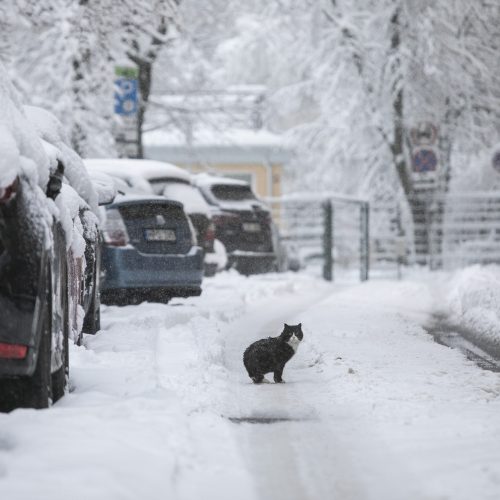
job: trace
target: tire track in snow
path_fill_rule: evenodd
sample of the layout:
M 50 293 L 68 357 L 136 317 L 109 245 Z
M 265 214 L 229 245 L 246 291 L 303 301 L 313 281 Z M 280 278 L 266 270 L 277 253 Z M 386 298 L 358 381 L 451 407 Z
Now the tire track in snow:
M 303 500 L 323 497 L 327 498 L 360 499 L 365 497 L 355 483 L 349 481 L 344 473 L 343 457 L 332 450 L 338 448 L 324 423 L 320 421 L 316 409 L 305 402 L 297 389 L 298 385 L 293 380 L 294 357 L 285 369 L 284 378 L 288 383 L 281 385 L 267 384 L 257 386 L 251 383 L 244 370 L 241 357 L 245 346 L 258 338 L 278 335 L 284 322 L 289 322 L 324 296 L 324 291 L 308 292 L 308 294 L 273 298 L 272 303 L 249 311 L 243 318 L 231 325 L 231 331 L 227 336 L 226 365 L 236 378 L 227 413 L 234 417 L 256 419 L 277 418 L 285 421 L 268 424 L 245 423 L 235 424 L 234 431 L 248 466 L 254 478 L 257 498 L 264 500 Z M 342 479 L 336 481 L 335 474 Z

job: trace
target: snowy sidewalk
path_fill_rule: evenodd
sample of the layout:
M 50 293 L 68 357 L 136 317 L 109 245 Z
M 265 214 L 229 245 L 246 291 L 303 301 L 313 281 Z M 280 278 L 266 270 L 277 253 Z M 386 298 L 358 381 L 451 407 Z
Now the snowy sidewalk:
M 21 410 L 0 417 L 0 497 L 11 500 L 58 499 L 86 500 L 157 499 L 340 499 L 398 499 L 497 499 L 500 493 L 500 375 L 483 371 L 454 350 L 436 344 L 422 328 L 433 309 L 432 287 L 423 282 L 374 282 L 348 287 L 333 286 L 304 275 L 274 275 L 246 278 L 228 272 L 208 281 L 202 297 L 175 301 L 169 305 L 148 304 L 107 308 L 103 315 L 103 331 L 94 337 L 86 337 L 87 348 L 72 349 L 71 394 L 48 411 Z M 242 350 L 255 339 L 278 334 L 284 322 L 303 322 L 305 338 L 297 353 L 284 370 L 285 385 L 252 385 L 243 369 Z

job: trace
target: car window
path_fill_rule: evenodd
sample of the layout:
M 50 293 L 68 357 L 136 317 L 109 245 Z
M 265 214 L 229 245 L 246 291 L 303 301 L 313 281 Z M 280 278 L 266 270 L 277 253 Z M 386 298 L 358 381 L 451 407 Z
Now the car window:
M 256 198 L 249 186 L 237 185 L 222 184 L 218 185 L 213 185 L 211 188 L 213 194 L 218 200 L 225 201 L 236 201 L 251 200 L 255 200 Z

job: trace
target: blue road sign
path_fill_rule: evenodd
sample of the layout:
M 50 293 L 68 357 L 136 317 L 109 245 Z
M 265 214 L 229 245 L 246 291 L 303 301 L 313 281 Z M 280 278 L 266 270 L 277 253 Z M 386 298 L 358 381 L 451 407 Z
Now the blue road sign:
M 115 87 L 114 98 L 115 104 L 114 108 L 116 114 L 123 116 L 131 116 L 137 113 L 138 105 L 138 83 L 137 79 L 122 77 L 115 79 Z
M 438 161 L 436 154 L 433 150 L 429 149 L 420 149 L 413 154 L 412 162 L 413 164 L 413 171 L 417 173 L 434 172 L 436 171 Z

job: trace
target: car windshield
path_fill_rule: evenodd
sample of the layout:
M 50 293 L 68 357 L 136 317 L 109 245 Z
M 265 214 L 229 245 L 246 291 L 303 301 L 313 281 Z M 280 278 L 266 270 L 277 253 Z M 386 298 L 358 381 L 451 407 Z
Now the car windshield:
M 233 201 L 256 200 L 255 196 L 251 190 L 249 186 L 241 185 L 219 184 L 221 185 L 213 185 L 211 188 L 213 194 L 218 200 L 225 201 Z
M 188 213 L 207 213 L 209 209 L 205 200 L 197 188 L 189 184 L 178 182 L 164 182 L 164 190 L 159 193 L 169 199 L 183 203 L 185 211 Z

